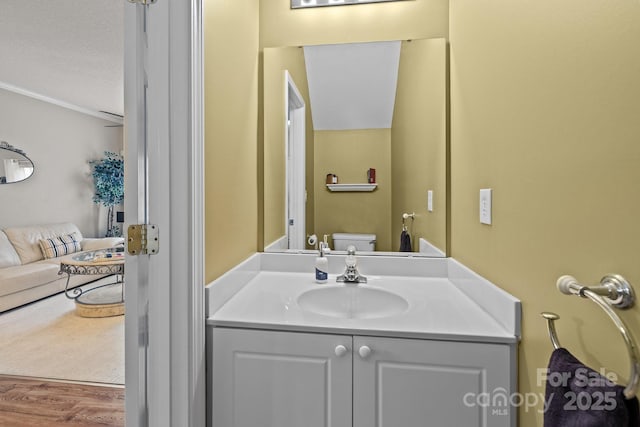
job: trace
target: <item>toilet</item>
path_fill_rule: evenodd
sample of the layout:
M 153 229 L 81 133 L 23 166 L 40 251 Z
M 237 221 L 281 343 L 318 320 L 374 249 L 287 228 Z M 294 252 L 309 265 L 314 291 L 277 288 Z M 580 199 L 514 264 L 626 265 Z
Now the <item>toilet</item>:
M 348 246 L 352 245 L 356 247 L 356 251 L 375 251 L 376 238 L 375 234 L 342 233 L 341 233 L 332 234 L 334 250 L 343 251 L 347 250 Z

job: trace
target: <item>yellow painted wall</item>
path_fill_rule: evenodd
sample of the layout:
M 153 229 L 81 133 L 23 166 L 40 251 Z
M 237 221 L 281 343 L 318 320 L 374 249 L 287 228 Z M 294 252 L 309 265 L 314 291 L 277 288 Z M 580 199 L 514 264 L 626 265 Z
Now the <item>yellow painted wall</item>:
M 204 3 L 205 122 L 205 280 L 210 282 L 257 250 L 258 220 L 257 170 L 258 46 L 258 0 L 209 0 Z
M 393 241 L 392 250 L 398 250 L 400 242 L 399 238 L 402 228 L 402 214 L 415 212 L 415 219 L 405 221 L 411 233 L 413 250 L 417 251 L 419 247 L 418 238 L 422 237 L 442 250 L 446 252 L 446 230 L 447 220 L 446 197 L 446 165 L 447 159 L 446 120 L 446 39 L 402 41 L 397 89 L 391 134 L 392 178 L 392 204 L 391 221 Z M 427 190 L 433 190 L 433 212 L 427 212 Z
M 349 6 L 300 9 L 290 10 L 290 0 L 261 0 L 260 5 L 260 46 L 266 47 L 288 46 L 404 39 L 446 37 L 448 30 L 448 0 L 415 0 L 389 3 L 367 4 Z
M 519 357 L 520 393 L 544 393 L 543 385 L 536 384 L 536 369 L 546 367 L 551 348 L 540 312 L 548 309 L 559 314 L 558 333 L 562 344 L 591 367 L 616 370 L 626 382 L 629 364 L 623 342 L 610 320 L 591 301 L 559 294 L 554 283 L 560 275 L 571 274 L 586 284 L 594 284 L 607 273 L 621 273 L 640 291 L 640 2 L 631 0 L 539 0 L 534 2 L 490 0 L 451 0 L 451 161 L 452 193 L 451 255 L 523 301 L 523 336 Z M 478 189 L 493 188 L 493 226 L 481 225 L 478 218 Z M 541 406 L 520 412 L 520 427 L 542 426 Z M 640 307 L 622 313 L 636 337 L 640 337 Z
M 318 236 L 335 233 L 357 233 L 376 234 L 376 250 L 391 251 L 390 230 L 391 198 L 392 177 L 391 172 L 391 129 L 367 129 L 363 130 L 315 131 L 315 229 Z M 375 168 L 378 187 L 372 192 L 330 192 L 326 187 L 326 175 L 331 172 L 339 177 L 339 183 L 366 183 L 368 168 Z

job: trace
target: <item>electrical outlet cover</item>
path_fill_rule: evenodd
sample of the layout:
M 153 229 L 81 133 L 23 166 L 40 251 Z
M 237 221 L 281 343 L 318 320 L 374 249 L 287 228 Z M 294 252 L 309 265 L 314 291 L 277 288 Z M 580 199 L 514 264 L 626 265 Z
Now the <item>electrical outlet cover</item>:
M 492 225 L 492 189 L 480 189 L 480 200 L 479 209 L 480 219 L 480 223 L 485 224 Z

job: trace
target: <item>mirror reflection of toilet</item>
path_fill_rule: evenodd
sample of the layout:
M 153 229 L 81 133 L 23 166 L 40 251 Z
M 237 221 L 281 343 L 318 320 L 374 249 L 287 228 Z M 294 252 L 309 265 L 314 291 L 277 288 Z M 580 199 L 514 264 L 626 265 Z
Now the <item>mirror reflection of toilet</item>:
M 334 250 L 342 251 L 346 251 L 348 246 L 353 245 L 357 251 L 375 251 L 376 241 L 376 234 L 343 233 L 333 233 L 332 235 Z

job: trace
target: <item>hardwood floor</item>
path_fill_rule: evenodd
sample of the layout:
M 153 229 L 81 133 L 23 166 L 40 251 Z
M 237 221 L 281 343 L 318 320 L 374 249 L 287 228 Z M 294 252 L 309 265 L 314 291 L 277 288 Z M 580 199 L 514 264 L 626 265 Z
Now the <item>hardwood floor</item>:
M 125 426 L 124 395 L 125 391 L 123 387 L 92 385 L 77 383 L 52 381 L 23 377 L 0 376 L 0 427 L 34 427 L 39 426 L 46 427 L 69 426 L 75 427 L 120 426 Z

